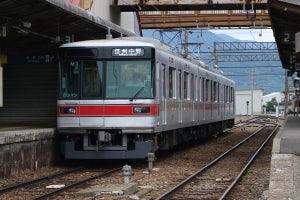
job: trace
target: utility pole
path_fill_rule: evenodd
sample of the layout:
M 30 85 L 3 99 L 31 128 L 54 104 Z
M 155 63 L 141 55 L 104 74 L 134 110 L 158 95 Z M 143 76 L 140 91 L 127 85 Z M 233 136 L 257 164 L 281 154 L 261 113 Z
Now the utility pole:
M 184 39 L 183 50 L 183 54 L 182 52 L 183 57 L 187 58 L 188 56 L 188 47 L 189 49 L 188 44 L 189 32 L 186 28 L 185 31 Z

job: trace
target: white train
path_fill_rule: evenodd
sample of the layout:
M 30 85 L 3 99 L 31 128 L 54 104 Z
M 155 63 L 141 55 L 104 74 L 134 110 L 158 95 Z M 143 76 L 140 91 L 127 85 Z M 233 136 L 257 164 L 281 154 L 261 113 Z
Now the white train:
M 154 152 L 158 149 L 167 149 L 190 140 L 197 140 L 218 133 L 234 124 L 235 103 L 234 96 L 234 81 L 225 77 L 217 70 L 210 70 L 198 61 L 187 59 L 171 52 L 170 47 L 154 39 L 137 37 L 103 40 L 83 41 L 64 44 L 60 47 L 59 54 L 60 63 L 59 76 L 59 89 L 57 105 L 57 117 L 58 131 L 61 137 L 62 152 L 66 159 L 141 159 L 146 158 L 149 152 Z

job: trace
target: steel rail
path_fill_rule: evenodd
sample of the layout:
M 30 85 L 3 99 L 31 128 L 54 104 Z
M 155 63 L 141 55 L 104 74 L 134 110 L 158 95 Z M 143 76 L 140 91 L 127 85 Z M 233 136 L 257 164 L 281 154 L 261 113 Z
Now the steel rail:
M 254 121 L 256 121 L 264 117 L 256 116 L 255 117 L 247 119 L 243 121 L 240 122 L 248 124 L 249 124 L 253 122 Z M 228 132 L 235 129 L 240 128 L 237 126 L 235 126 L 241 123 L 239 122 L 238 122 L 236 123 L 235 123 L 233 127 L 225 130 L 224 129 L 223 133 Z
M 51 192 L 40 196 L 35 198 L 32 199 L 34 200 L 39 200 L 47 198 L 59 193 L 66 190 L 76 186 L 87 182 L 93 180 L 107 175 L 113 173 L 122 169 L 122 167 L 118 167 L 120 168 L 113 169 L 99 174 L 85 179 L 66 186 L 64 187 Z
M 39 178 L 24 182 L 10 186 L 5 187 L 0 189 L 0 194 L 2 194 L 18 188 L 24 187 L 29 185 L 37 183 L 42 181 L 51 179 L 59 176 L 64 175 L 78 171 L 85 169 L 83 168 L 85 167 L 80 167 L 78 168 L 77 168 L 61 172 L 60 172 L 53 174 L 49 175 Z
M 189 176 L 189 177 L 178 184 L 174 187 L 169 190 L 160 196 L 155 199 L 156 200 L 160 200 L 169 196 L 177 190 L 182 187 L 187 183 L 197 176 L 201 173 L 208 169 L 215 164 L 224 157 L 232 151 L 239 147 L 242 144 L 248 140 L 259 132 L 263 130 L 262 129 L 266 128 L 268 126 L 264 126 L 262 127 L 253 133 L 237 144 L 225 152 L 215 159 L 199 170 L 193 174 Z
M 253 162 L 254 160 L 266 144 L 276 131 L 279 127 L 279 125 L 278 124 L 270 134 L 268 137 L 262 144 L 252 157 L 235 179 L 227 189 L 222 195 L 219 199 L 219 200 L 223 200 L 234 187 L 244 173 L 249 167 Z

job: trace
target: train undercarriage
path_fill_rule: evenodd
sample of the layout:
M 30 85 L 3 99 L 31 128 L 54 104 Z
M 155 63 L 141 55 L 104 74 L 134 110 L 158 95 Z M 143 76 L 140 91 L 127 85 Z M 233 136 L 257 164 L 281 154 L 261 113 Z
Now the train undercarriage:
M 135 133 L 124 133 L 120 130 L 88 130 L 84 133 L 73 134 L 61 134 L 61 146 L 62 152 L 66 159 L 143 159 L 147 157 L 148 153 L 157 151 L 157 149 L 162 150 L 167 150 L 182 144 L 186 144 L 192 141 L 200 141 L 212 135 L 217 135 L 222 133 L 224 129 L 232 127 L 234 122 L 234 119 L 212 123 L 199 126 L 194 126 L 172 130 L 156 133 L 145 133 L 141 134 Z

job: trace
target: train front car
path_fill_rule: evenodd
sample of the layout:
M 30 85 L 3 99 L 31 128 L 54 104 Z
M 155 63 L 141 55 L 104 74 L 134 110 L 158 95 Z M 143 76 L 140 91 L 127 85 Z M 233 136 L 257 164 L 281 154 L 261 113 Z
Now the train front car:
M 61 137 L 61 141 L 62 153 L 66 159 L 142 159 L 146 157 L 149 152 L 154 151 L 156 147 L 153 130 L 156 122 L 159 110 L 158 105 L 155 99 L 155 67 L 154 57 L 155 52 L 154 47 L 150 44 L 136 41 L 116 40 L 100 40 L 96 41 L 84 41 L 65 44 L 60 47 L 59 56 L 60 60 L 59 71 L 59 89 L 57 105 L 57 115 L 58 131 Z

